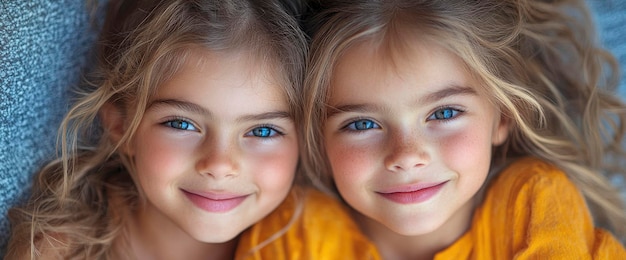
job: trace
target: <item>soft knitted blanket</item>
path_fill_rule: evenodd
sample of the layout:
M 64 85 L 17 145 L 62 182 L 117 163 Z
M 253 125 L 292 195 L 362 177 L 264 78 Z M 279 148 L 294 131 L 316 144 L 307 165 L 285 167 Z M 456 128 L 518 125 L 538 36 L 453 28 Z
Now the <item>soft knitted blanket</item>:
M 8 209 L 27 195 L 32 176 L 44 163 L 55 156 L 54 151 L 56 131 L 62 117 L 69 105 L 69 89 L 80 82 L 81 73 L 85 70 L 96 33 L 91 22 L 90 10 L 84 1 L 70 0 L 0 0 L 0 258 L 4 255 L 9 229 L 6 213 Z M 622 72 L 626 70 L 626 1 L 616 0 L 588 0 L 596 14 L 596 20 L 601 30 L 600 34 L 606 46 L 612 50 L 623 65 Z M 620 93 L 626 97 L 626 87 L 622 87 Z M 622 82 L 626 82 L 626 72 L 623 72 Z M 625 180 L 612 180 L 617 183 Z
M 587 2 L 592 9 L 602 43 L 618 58 L 621 66 L 621 83 L 619 92 L 622 97 L 626 98 L 626 1 L 620 0 L 587 0 Z
M 592 9 L 595 21 L 597 25 L 600 39 L 604 46 L 612 52 L 618 60 L 620 64 L 621 76 L 620 85 L 618 91 L 622 98 L 626 100 L 626 1 L 620 0 L 587 0 L 587 2 Z M 611 180 L 616 186 L 620 188 L 623 200 L 626 201 L 626 179 L 619 177 Z
M 79 83 L 87 62 L 97 31 L 91 21 L 90 11 L 85 1 L 67 0 L 60 1 L 54 0 L 0 0 L 0 258 L 4 255 L 6 243 L 8 239 L 9 225 L 6 215 L 8 208 L 27 195 L 32 175 L 47 161 L 54 157 L 57 128 L 64 113 L 69 105 L 70 89 Z

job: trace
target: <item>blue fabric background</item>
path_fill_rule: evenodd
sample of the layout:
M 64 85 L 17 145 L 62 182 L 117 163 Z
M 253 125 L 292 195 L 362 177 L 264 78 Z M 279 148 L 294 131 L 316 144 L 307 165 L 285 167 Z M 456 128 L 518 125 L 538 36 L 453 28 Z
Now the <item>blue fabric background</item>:
M 89 51 L 93 44 L 96 32 L 90 21 L 90 13 L 84 1 L 68 0 L 0 0 L 0 249 L 0 257 L 4 255 L 9 229 L 6 213 L 9 207 L 25 197 L 31 181 L 31 175 L 47 161 L 54 157 L 54 150 L 56 130 L 62 117 L 69 104 L 69 88 L 79 84 L 81 73 L 88 64 Z M 595 11 L 603 43 L 613 51 L 623 65 L 622 82 L 626 82 L 626 13 L 626 1 L 616 0 L 587 0 Z M 626 97 L 626 87 L 622 86 L 620 93 Z M 613 180 L 619 182 L 624 180 Z
M 618 59 L 621 66 L 621 83 L 619 92 L 622 97 L 626 97 L 626 1 L 622 0 L 586 0 L 594 13 L 595 21 L 597 25 L 600 38 L 603 43 Z
M 0 0 L 0 232 L 0 256 L 4 255 L 9 229 L 6 213 L 9 207 L 25 196 L 30 185 L 32 174 L 54 156 L 57 129 L 63 114 L 68 109 L 70 88 L 80 82 L 82 72 L 87 64 L 88 54 L 93 45 L 97 31 L 90 21 L 90 14 L 85 1 L 67 0 L 28 0 Z

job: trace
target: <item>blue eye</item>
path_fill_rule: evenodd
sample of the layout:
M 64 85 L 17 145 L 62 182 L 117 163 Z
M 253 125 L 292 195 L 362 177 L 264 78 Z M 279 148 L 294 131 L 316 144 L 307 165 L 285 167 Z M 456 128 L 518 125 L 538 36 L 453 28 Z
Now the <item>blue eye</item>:
M 350 130 L 356 131 L 360 131 L 377 128 L 381 127 L 373 121 L 371 120 L 365 119 L 361 119 L 352 122 L 347 125 L 346 128 Z
M 170 120 L 163 123 L 164 125 L 175 129 L 191 131 L 195 131 L 197 130 L 195 126 L 191 123 L 185 120 L 180 119 L 176 119 L 174 120 Z
M 260 138 L 276 137 L 274 136 L 278 135 L 283 134 L 273 128 L 268 126 L 261 126 L 263 127 L 258 127 L 253 129 L 245 135 L 247 136 L 262 137 Z
M 461 111 L 457 109 L 451 108 L 444 108 L 437 110 L 427 119 L 432 120 L 446 120 L 451 119 L 457 116 Z

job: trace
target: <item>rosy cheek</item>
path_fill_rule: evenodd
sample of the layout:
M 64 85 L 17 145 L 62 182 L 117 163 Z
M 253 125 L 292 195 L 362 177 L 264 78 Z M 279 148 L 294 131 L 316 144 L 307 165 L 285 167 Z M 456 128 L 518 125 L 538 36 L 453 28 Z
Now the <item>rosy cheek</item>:
M 371 170 L 373 169 L 371 165 L 372 162 L 371 157 L 373 151 L 361 146 L 336 145 L 328 148 L 328 152 L 329 160 L 331 164 L 335 178 L 341 179 L 344 178 L 353 178 L 363 173 L 365 169 L 369 168 Z
M 490 139 L 488 135 L 489 131 L 480 127 L 474 127 L 479 124 L 471 124 L 457 131 L 451 132 L 444 136 L 439 137 L 440 143 L 440 149 L 439 149 L 441 158 L 450 168 L 457 169 L 469 168 L 476 169 L 481 172 L 487 170 L 489 166 L 491 148 Z
M 295 172 L 298 161 L 298 148 L 296 143 L 285 143 L 278 147 L 274 147 L 273 152 L 259 153 L 251 153 L 246 155 L 250 158 L 250 165 L 245 167 L 250 170 L 252 175 L 257 176 L 258 182 L 264 183 L 266 187 L 274 187 L 284 189 L 285 184 L 291 184 L 290 180 L 295 176 Z
M 151 133 L 147 133 L 139 137 L 135 142 L 135 156 L 139 174 L 150 175 L 164 175 L 171 172 L 181 172 L 184 167 L 188 167 L 188 163 L 193 157 L 193 153 L 196 149 L 198 145 L 198 140 L 187 140 L 171 138 L 165 135 L 159 133 L 159 131 L 154 131 Z M 141 171 L 142 168 L 146 170 Z
M 444 136 L 440 138 L 442 147 L 442 150 L 444 154 L 444 158 L 454 158 L 457 160 L 464 158 L 463 155 L 467 154 L 471 154 L 473 149 L 475 148 L 476 140 L 475 136 L 468 134 L 464 131 L 459 131 L 454 133 Z

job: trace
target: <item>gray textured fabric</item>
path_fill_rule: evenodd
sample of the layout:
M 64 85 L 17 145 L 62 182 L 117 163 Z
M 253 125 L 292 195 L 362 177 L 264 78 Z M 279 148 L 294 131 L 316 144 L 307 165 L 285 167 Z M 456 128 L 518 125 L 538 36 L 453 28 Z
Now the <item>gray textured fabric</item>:
M 0 0 L 0 216 L 0 257 L 4 255 L 8 238 L 9 226 L 6 214 L 8 208 L 26 195 L 31 182 L 31 175 L 54 155 L 56 132 L 63 114 L 68 108 L 69 89 L 80 82 L 81 72 L 87 63 L 87 56 L 95 38 L 95 33 L 85 1 L 69 0 L 62 1 L 50 0 Z
M 61 118 L 68 106 L 68 88 L 79 83 L 81 70 L 86 66 L 88 54 L 95 38 L 84 1 L 70 0 L 57 1 L 53 0 L 0 0 L 0 216 L 0 258 L 4 255 L 9 226 L 5 216 L 9 207 L 17 202 L 27 194 L 32 174 L 54 155 L 54 146 L 56 131 Z M 606 46 L 612 50 L 623 65 L 622 72 L 626 70 L 626 1 L 616 0 L 588 0 L 596 12 L 596 20 L 601 30 L 600 34 Z M 626 97 L 626 72 L 623 72 L 621 92 Z M 625 180 L 613 180 L 621 183 Z

